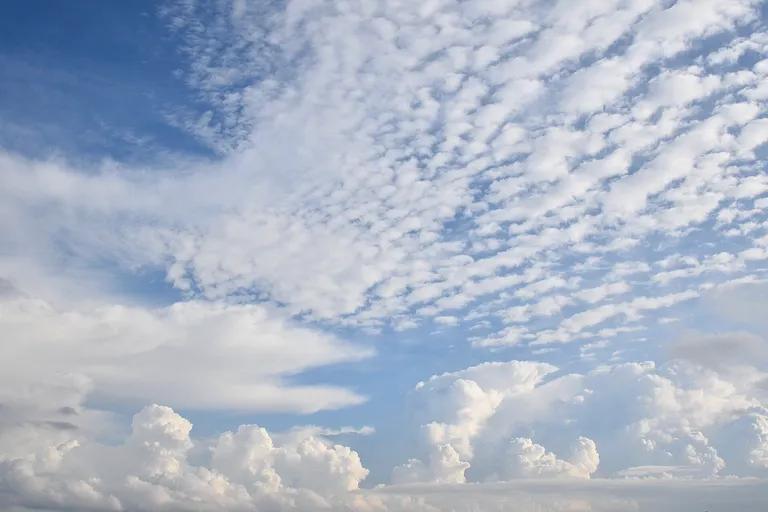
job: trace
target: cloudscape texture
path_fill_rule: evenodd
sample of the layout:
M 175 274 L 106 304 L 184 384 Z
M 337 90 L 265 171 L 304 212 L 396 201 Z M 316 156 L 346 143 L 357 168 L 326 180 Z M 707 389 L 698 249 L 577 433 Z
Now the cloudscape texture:
M 761 512 L 768 508 L 768 5 L 759 0 L 176 0 L 160 2 L 34 2 L 8 1 L 0 22 L 0 448 L 0 509 L 9 511 L 518 512 Z

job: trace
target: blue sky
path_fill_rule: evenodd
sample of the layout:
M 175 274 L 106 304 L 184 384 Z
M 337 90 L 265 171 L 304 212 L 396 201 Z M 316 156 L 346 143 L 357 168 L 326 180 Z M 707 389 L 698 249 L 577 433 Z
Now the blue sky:
M 4 337 L 0 361 L 0 503 L 15 510 L 223 510 L 469 510 L 487 486 L 489 511 L 515 503 L 523 510 L 615 510 L 618 502 L 643 510 L 663 510 L 682 499 L 715 512 L 743 501 L 759 511 L 768 498 L 759 485 L 768 474 L 768 325 L 764 319 L 768 249 L 768 116 L 766 3 L 758 0 L 633 1 L 307 1 L 182 0 L 165 2 L 10 2 L 0 22 L 0 332 Z M 107 469 L 102 460 L 118 457 L 127 462 Z
M 39 157 L 47 152 L 62 152 L 73 158 L 88 159 L 114 158 L 122 161 L 148 160 L 167 152 L 183 152 L 202 156 L 210 153 L 186 133 L 167 122 L 166 115 L 180 108 L 195 109 L 195 94 L 175 72 L 184 66 L 179 60 L 178 42 L 157 16 L 157 5 L 153 2 L 133 2 L 120 5 L 86 1 L 71 5 L 34 2 L 10 2 L 2 21 L 3 38 L 0 43 L 6 79 L 2 83 L 3 147 Z

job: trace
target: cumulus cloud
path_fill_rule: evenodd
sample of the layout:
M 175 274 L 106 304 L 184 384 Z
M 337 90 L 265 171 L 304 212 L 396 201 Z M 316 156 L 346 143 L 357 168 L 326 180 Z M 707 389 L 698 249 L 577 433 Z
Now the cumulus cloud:
M 727 476 L 764 476 L 766 471 L 766 390 L 759 384 L 766 376 L 754 367 L 750 375 L 723 373 L 679 359 L 659 368 L 652 363 L 628 363 L 599 367 L 589 372 L 566 374 L 549 364 L 526 361 L 484 364 L 431 377 L 415 386 L 411 397 L 423 450 L 392 472 L 392 485 L 369 490 L 359 488 L 368 473 L 356 451 L 330 441 L 329 437 L 352 429 L 328 430 L 307 426 L 276 435 L 257 425 L 244 425 L 209 439 L 191 438 L 192 424 L 167 406 L 151 405 L 134 414 L 129 435 L 110 444 L 98 440 L 114 431 L 116 416 L 84 406 L 90 383 L 75 377 L 10 402 L 0 408 L 0 493 L 5 503 L 18 509 L 91 510 L 300 510 L 313 509 L 375 511 L 434 510 L 494 509 L 516 502 L 522 510 L 572 510 L 579 502 L 588 510 L 613 510 L 617 505 L 662 510 L 674 499 L 705 499 L 714 510 L 725 510 L 737 499 L 754 506 L 768 499 L 753 480 L 723 479 Z M 523 488 L 510 483 L 496 488 L 487 482 L 524 480 Z M 703 478 L 704 488 L 684 482 Z M 478 503 L 474 492 L 492 493 Z M 561 481 L 555 488 L 541 482 L 547 480 Z M 595 479 L 595 485 L 567 483 Z
M 553 366 L 529 362 L 487 364 L 435 377 L 414 388 L 416 415 L 424 448 L 424 456 L 395 469 L 394 481 L 445 482 L 445 469 L 452 468 L 456 482 L 536 478 L 645 477 L 665 475 L 680 478 L 706 478 L 736 474 L 762 475 L 764 410 L 766 395 L 761 383 L 767 374 L 754 366 L 746 373 L 719 372 L 690 361 L 674 360 L 663 366 L 647 363 L 627 363 L 598 367 L 584 374 L 559 374 Z
M 192 464 L 190 454 L 196 442 L 190 437 L 191 423 L 168 407 L 152 405 L 144 408 L 133 417 L 130 435 L 119 445 L 106 445 L 70 432 L 66 440 L 52 437 L 40 428 L 36 450 L 17 455 L 4 450 L 0 455 L 0 490 L 4 504 L 18 509 L 89 510 L 277 510 L 332 509 L 342 503 L 367 475 L 356 452 L 344 446 L 332 444 L 322 437 L 309 436 L 297 442 L 275 443 L 266 430 L 255 425 L 243 425 L 235 432 L 226 432 L 211 443 L 206 465 Z M 5 439 L 16 440 L 20 432 L 2 432 Z
M 559 459 L 555 454 L 546 451 L 544 447 L 535 443 L 529 438 L 518 437 L 511 440 L 507 449 L 504 454 L 505 462 L 498 476 L 501 480 L 524 477 L 531 478 L 560 478 L 564 477 L 579 478 L 587 478 L 598 469 L 599 457 L 594 441 L 585 437 L 580 437 L 573 448 L 571 457 L 567 460 Z
M 130 434 L 120 443 L 107 445 L 69 431 L 66 437 L 53 437 L 43 429 L 35 429 L 38 449 L 14 454 L 3 448 L 0 454 L 0 494 L 9 510 L 91 510 L 95 511 L 204 510 L 267 510 L 271 511 L 338 510 L 368 512 L 496 510 L 511 506 L 522 511 L 612 511 L 618 508 L 637 510 L 678 510 L 681 502 L 695 510 L 699 503 L 719 512 L 738 504 L 740 510 L 759 511 L 768 498 L 761 480 L 732 479 L 716 484 L 712 481 L 606 480 L 583 480 L 582 471 L 592 472 L 595 462 L 594 443 L 581 437 L 568 461 L 557 458 L 526 438 L 512 439 L 510 468 L 552 477 L 563 471 L 575 477 L 564 480 L 524 479 L 501 484 L 380 486 L 369 490 L 358 488 L 368 474 L 355 451 L 319 436 L 293 438 L 273 435 L 258 425 L 244 425 L 208 441 L 190 437 L 193 424 L 168 407 L 151 404 L 134 415 Z M 18 440 L 21 432 L 3 432 L 3 439 Z

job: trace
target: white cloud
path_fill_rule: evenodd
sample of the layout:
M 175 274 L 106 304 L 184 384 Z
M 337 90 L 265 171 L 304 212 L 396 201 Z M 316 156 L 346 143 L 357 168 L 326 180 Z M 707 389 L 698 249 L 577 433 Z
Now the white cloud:
M 370 491 L 358 489 L 368 473 L 355 450 L 331 442 L 317 429 L 300 429 L 277 435 L 255 425 L 245 425 L 206 441 L 190 437 L 192 424 L 169 407 L 150 405 L 134 416 L 130 434 L 118 443 L 103 444 L 87 426 L 99 417 L 81 404 L 86 391 L 77 384 L 50 402 L 59 406 L 56 413 L 71 420 L 70 428 L 50 421 L 25 421 L 23 428 L 0 422 L 0 489 L 5 503 L 22 510 L 38 508 L 90 510 L 287 510 L 311 509 L 384 511 L 444 509 L 447 499 L 455 510 L 501 506 L 511 499 L 525 510 L 570 510 L 577 504 L 610 511 L 619 503 L 662 510 L 673 496 L 691 496 L 693 504 L 702 491 L 715 511 L 740 499 L 751 506 L 765 501 L 762 479 L 711 479 L 732 474 L 757 476 L 765 474 L 766 421 L 755 380 L 727 377 L 691 363 L 678 362 L 661 369 L 650 363 L 632 363 L 600 368 L 585 374 L 560 375 L 550 364 L 514 361 L 506 363 L 489 363 L 433 377 L 414 388 L 414 407 L 423 419 L 427 458 L 413 459 L 394 469 L 393 483 L 411 483 L 409 487 L 383 486 Z M 451 483 L 521 480 L 523 488 L 515 484 L 451 487 Z M 480 488 L 492 494 L 479 502 L 474 493 Z M 692 478 L 705 478 L 699 487 L 685 481 Z M 413 485 L 418 482 L 435 482 L 437 487 Z M 550 478 L 560 482 L 554 487 L 544 482 Z M 572 482 L 597 478 L 589 485 Z
M 344 343 L 332 336 L 298 325 L 273 308 L 260 305 L 231 305 L 202 302 L 183 302 L 156 309 L 108 304 L 88 309 L 59 310 L 41 299 L 17 297 L 0 301 L 0 328 L 6 341 L 0 348 L 2 395 L 11 396 L 28 386 L 54 381 L 64 374 L 81 375 L 92 383 L 92 395 L 99 400 L 136 404 L 160 399 L 177 407 L 215 409 L 294 411 L 309 412 L 359 403 L 364 399 L 350 390 L 331 386 L 290 384 L 290 377 L 312 367 L 355 360 L 371 355 L 371 351 Z
M 211 445 L 208 466 L 191 463 L 190 454 L 196 443 L 190 437 L 191 423 L 168 407 L 153 405 L 144 408 L 133 417 L 131 433 L 120 445 L 105 445 L 70 432 L 67 442 L 47 438 L 42 430 L 36 451 L 17 456 L 6 452 L 0 453 L 0 486 L 5 504 L 24 510 L 39 508 L 62 510 L 187 510 L 284 510 L 329 509 L 349 499 L 348 493 L 355 490 L 368 472 L 361 464 L 357 453 L 344 446 L 332 444 L 321 437 L 308 436 L 295 443 L 275 443 L 266 430 L 254 425 L 243 425 L 235 433 L 225 432 Z M 18 432 L 4 432 L 4 436 L 17 436 Z
M 626 283 L 627 282 L 618 282 L 608 283 L 594 288 L 582 290 L 575 294 L 576 297 L 590 303 L 596 303 L 609 296 L 625 293 L 631 290 L 631 286 Z
M 504 456 L 506 460 L 503 464 L 498 478 L 502 480 L 525 477 L 530 478 L 587 478 L 598 469 L 599 457 L 595 443 L 590 439 L 581 436 L 574 447 L 573 452 L 569 460 L 562 460 L 552 453 L 546 451 L 544 447 L 535 443 L 531 439 L 518 437 L 511 439 Z
M 752 221 L 736 228 L 706 223 L 715 216 L 735 219 L 746 212 L 744 201 L 768 192 L 755 153 L 765 121 L 756 94 L 765 65 L 741 69 L 732 56 L 728 68 L 719 67 L 726 48 L 736 55 L 762 43 L 757 28 L 747 39 L 733 36 L 733 28 L 751 31 L 757 4 L 746 0 L 728 3 L 592 2 L 575 9 L 560 2 L 544 12 L 537 3 L 491 6 L 484 2 L 440 2 L 430 6 L 362 2 L 343 6 L 288 2 L 284 10 L 265 6 L 169 4 L 163 17 L 186 40 L 187 79 L 211 105 L 207 122 L 194 124 L 225 156 L 218 163 L 180 162 L 178 169 L 144 171 L 107 164 L 86 174 L 61 161 L 33 162 L 3 154 L 3 232 L 12 233 L 10 253 L 0 263 L 9 272 L 20 268 L 21 255 L 38 255 L 25 271 L 24 284 L 33 289 L 34 269 L 50 266 L 49 276 L 74 263 L 86 268 L 106 260 L 129 272 L 146 267 L 163 270 L 171 284 L 191 297 L 246 302 L 267 300 L 284 306 L 289 314 L 375 330 L 388 323 L 400 330 L 424 324 L 423 316 L 464 327 L 463 309 L 474 308 L 518 325 L 483 334 L 475 346 L 569 340 L 575 332 L 557 325 L 603 312 L 608 324 L 620 319 L 604 301 L 616 293 L 664 297 L 672 280 L 693 293 L 708 270 L 648 276 L 648 265 L 686 247 L 685 230 L 697 228 L 710 243 L 719 244 L 731 229 L 741 229 L 750 239 L 730 240 L 738 265 L 716 268 L 729 274 L 747 275 L 766 258 L 758 243 L 765 230 L 763 210 L 750 208 Z M 638 288 L 639 279 L 610 285 L 627 269 L 629 253 L 648 262 L 633 268 L 638 279 L 655 278 L 655 287 Z M 589 274 L 576 269 L 593 256 L 603 259 Z M 724 44 L 712 49 L 702 42 L 716 33 Z M 596 306 L 588 310 L 563 298 L 570 295 Z
M 460 477 L 452 481 L 482 481 L 517 478 L 573 478 L 669 475 L 678 478 L 708 478 L 732 474 L 762 476 L 763 433 L 766 394 L 764 370 L 752 365 L 733 373 L 722 369 L 718 371 L 679 359 L 659 368 L 652 363 L 628 363 L 599 367 L 585 374 L 552 375 L 556 368 L 529 362 L 487 364 L 435 377 L 415 387 L 414 416 L 423 435 L 424 459 L 415 459 L 395 470 L 395 481 L 450 481 L 439 470 L 448 467 L 460 468 Z
M 267 510 L 271 511 L 342 510 L 368 512 L 496 510 L 511 506 L 524 512 L 588 510 L 610 512 L 618 507 L 642 510 L 677 510 L 684 501 L 693 511 L 701 504 L 719 512 L 735 505 L 746 511 L 760 511 L 767 499 L 763 479 L 733 479 L 696 481 L 647 479 L 584 479 L 597 461 L 593 442 L 579 438 L 568 461 L 556 458 L 525 438 L 514 438 L 510 468 L 552 477 L 564 472 L 575 479 L 517 479 L 504 483 L 380 486 L 374 489 L 359 489 L 367 474 L 356 452 L 317 436 L 283 439 L 255 425 L 244 425 L 207 442 L 190 436 L 192 424 L 166 406 L 150 405 L 135 414 L 129 436 L 117 444 L 106 445 L 69 431 L 67 440 L 51 438 L 44 429 L 35 428 L 39 451 L 14 455 L 0 451 L 0 487 L 4 505 L 13 510 L 170 510 Z M 3 438 L 17 440 L 19 432 L 3 432 Z

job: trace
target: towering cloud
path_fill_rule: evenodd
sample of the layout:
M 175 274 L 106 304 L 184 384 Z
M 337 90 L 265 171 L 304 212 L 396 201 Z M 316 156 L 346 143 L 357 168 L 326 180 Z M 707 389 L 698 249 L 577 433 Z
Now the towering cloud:
M 254 510 L 300 510 L 332 508 L 349 499 L 348 492 L 355 490 L 367 474 L 356 452 L 314 436 L 283 444 L 275 444 L 267 431 L 255 425 L 242 425 L 236 433 L 225 432 L 210 446 L 209 466 L 193 464 L 190 460 L 190 452 L 195 445 L 190 437 L 191 423 L 168 407 L 151 404 L 133 416 L 131 433 L 124 443 L 116 446 L 104 445 L 82 437 L 76 432 L 68 432 L 66 441 L 51 435 L 44 426 L 36 427 L 36 450 L 10 459 L 7 454 L 0 455 L 0 489 L 6 504 L 24 509 L 85 510 Z M 16 440 L 23 434 L 3 432 L 5 438 Z
M 664 477 L 711 478 L 719 475 L 764 475 L 766 392 L 764 371 L 748 365 L 741 374 L 713 370 L 685 360 L 674 360 L 659 368 L 654 363 L 627 363 L 603 366 L 584 374 L 561 374 L 551 365 L 518 361 L 481 365 L 458 372 L 436 376 L 414 388 L 414 401 L 424 448 L 421 459 L 414 459 L 394 470 L 394 482 L 450 482 L 507 480 L 517 478 Z

